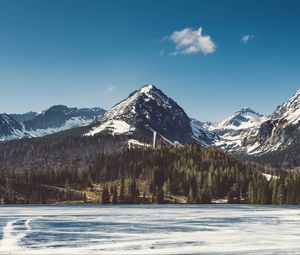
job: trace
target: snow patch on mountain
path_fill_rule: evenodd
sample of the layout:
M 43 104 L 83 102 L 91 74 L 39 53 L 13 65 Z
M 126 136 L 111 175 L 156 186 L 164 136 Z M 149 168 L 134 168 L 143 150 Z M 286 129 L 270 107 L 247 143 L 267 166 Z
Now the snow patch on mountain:
M 213 145 L 220 139 L 216 133 L 208 130 L 205 126 L 205 123 L 199 121 L 195 119 L 191 119 L 191 122 L 190 122 L 192 129 L 193 134 L 192 137 L 194 139 L 199 143 L 202 145 L 207 147 Z
M 90 136 L 106 131 L 111 134 L 113 135 L 128 134 L 132 133 L 132 132 L 136 129 L 125 122 L 125 121 L 113 119 L 106 122 L 97 127 L 94 127 L 92 130 L 85 134 L 85 135 Z
M 279 177 L 274 175 L 263 173 L 263 176 L 269 181 L 273 179 L 279 179 Z
M 135 139 L 128 139 L 127 144 L 128 142 L 128 147 L 131 148 L 137 148 L 150 147 L 153 145 L 145 143 L 139 141 Z
M 59 127 L 55 128 L 51 128 L 39 129 L 27 131 L 26 132 L 27 137 L 40 137 L 44 136 L 70 129 L 80 127 L 89 125 L 93 119 L 87 119 L 79 117 L 73 117 L 71 118 L 65 122 L 65 124 Z
M 0 137 L 0 141 L 6 141 L 19 139 L 24 136 L 24 132 L 19 130 L 14 130 L 11 134 L 7 135 L 1 135 Z

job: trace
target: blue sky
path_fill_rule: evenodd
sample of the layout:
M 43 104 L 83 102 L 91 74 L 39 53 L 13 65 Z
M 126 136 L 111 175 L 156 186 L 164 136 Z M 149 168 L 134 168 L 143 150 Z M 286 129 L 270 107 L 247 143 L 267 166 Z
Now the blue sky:
M 82 107 L 99 106 L 107 109 L 144 84 L 154 84 L 180 104 L 190 116 L 203 120 L 221 120 L 246 105 L 264 114 L 270 114 L 278 104 L 289 98 L 300 86 L 300 14 L 300 1 L 295 0 L 269 1 L 258 0 L 244 1 L 207 1 L 169 0 L 111 1 L 57 0 L 31 1 L 0 0 L 0 112 L 25 112 L 31 110 L 40 111 L 54 104 Z

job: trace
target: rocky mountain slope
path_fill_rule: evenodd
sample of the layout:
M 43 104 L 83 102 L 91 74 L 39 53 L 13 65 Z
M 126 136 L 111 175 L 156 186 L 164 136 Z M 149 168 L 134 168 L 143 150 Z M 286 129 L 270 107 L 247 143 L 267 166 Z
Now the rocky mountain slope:
M 28 121 L 32 119 L 39 114 L 36 112 L 31 111 L 26 113 L 20 114 L 9 114 L 9 116 L 10 116 L 17 121 L 20 122 Z
M 246 153 L 253 155 L 260 155 L 268 153 L 274 151 L 279 151 L 287 149 L 290 145 L 298 144 L 300 141 L 300 90 L 298 90 L 293 97 L 277 108 L 270 117 L 269 119 L 264 122 L 259 126 L 257 130 L 253 131 L 249 136 L 245 138 L 242 144 L 243 147 L 248 148 Z
M 16 139 L 23 135 L 23 128 L 22 124 L 18 122 L 10 116 L 7 114 L 0 114 L 0 141 L 15 139 Z
M 300 89 L 291 98 L 281 105 L 277 107 L 275 111 L 269 116 L 264 116 L 248 108 L 244 108 L 225 120 L 219 123 L 204 123 L 203 127 L 208 130 L 217 134 L 219 139 L 213 141 L 212 146 L 216 146 L 226 151 L 240 156 L 244 158 L 265 163 L 270 163 L 277 166 L 282 166 L 292 168 L 300 165 L 300 157 L 298 152 L 300 144 Z
M 161 137 L 169 143 L 173 144 L 177 142 L 182 143 L 190 143 L 197 142 L 204 145 L 207 145 L 208 141 L 212 139 L 213 134 L 205 129 L 202 129 L 196 121 L 190 119 L 182 108 L 174 101 L 153 85 L 146 85 L 137 90 L 132 93 L 124 100 L 117 104 L 99 118 L 85 135 L 93 135 L 101 133 L 109 133 L 115 135 L 122 134 L 126 134 L 152 136 L 152 132 L 156 131 L 160 137 Z

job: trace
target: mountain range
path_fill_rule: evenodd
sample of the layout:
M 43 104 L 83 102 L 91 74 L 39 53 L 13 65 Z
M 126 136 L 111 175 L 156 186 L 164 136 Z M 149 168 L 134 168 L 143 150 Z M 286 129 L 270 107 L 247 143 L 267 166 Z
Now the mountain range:
M 54 106 L 40 113 L 31 112 L 24 114 L 0 114 L 0 141 L 32 137 L 40 137 L 78 127 L 84 127 L 80 134 L 84 136 L 107 135 L 125 135 L 131 138 L 147 137 L 151 139 L 154 131 L 163 140 L 172 145 L 191 143 L 197 143 L 207 147 L 214 146 L 220 148 L 225 151 L 243 157 L 254 158 L 267 158 L 266 155 L 272 155 L 276 158 L 276 152 L 286 156 L 292 148 L 297 147 L 300 141 L 300 90 L 296 92 L 294 96 L 282 105 L 278 106 L 270 116 L 265 116 L 247 107 L 243 108 L 219 123 L 203 122 L 189 117 L 178 104 L 153 85 L 146 85 L 132 93 L 125 99 L 106 111 L 101 108 L 71 108 L 61 105 Z
M 40 137 L 58 132 L 65 130 L 88 125 L 98 117 L 106 111 L 100 107 L 92 108 L 70 108 L 66 106 L 62 105 L 56 105 L 47 109 L 40 113 L 32 112 L 27 113 L 23 114 L 0 114 L 0 141 L 4 141 L 25 138 Z

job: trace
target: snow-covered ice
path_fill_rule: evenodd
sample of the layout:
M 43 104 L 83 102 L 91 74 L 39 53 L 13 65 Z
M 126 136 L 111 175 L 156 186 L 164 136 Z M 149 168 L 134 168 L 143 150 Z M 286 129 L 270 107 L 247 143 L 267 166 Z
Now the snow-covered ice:
M 48 254 L 200 254 L 299 254 L 300 246 L 300 206 L 260 206 L 238 205 L 160 205 L 126 206 L 67 205 L 63 206 L 56 205 L 40 206 L 2 206 L 0 208 L 0 254 L 21 254 L 25 255 Z

